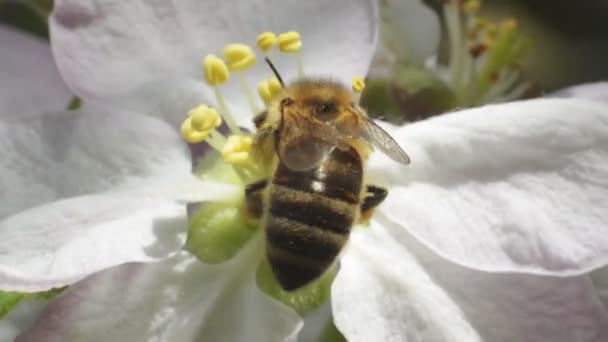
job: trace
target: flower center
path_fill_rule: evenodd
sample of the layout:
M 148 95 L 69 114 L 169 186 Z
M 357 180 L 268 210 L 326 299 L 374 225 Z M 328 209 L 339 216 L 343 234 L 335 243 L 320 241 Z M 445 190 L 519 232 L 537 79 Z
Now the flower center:
M 181 133 L 184 139 L 191 144 L 205 143 L 217 152 L 201 162 L 202 166 L 195 168 L 195 173 L 202 178 L 231 182 L 243 187 L 243 196 L 232 203 L 217 203 L 205 204 L 194 210 L 190 210 L 189 230 L 186 248 L 204 262 L 209 263 L 224 262 L 236 255 L 245 244 L 255 238 L 260 226 L 259 219 L 252 217 L 245 208 L 247 200 L 244 193 L 260 180 L 270 178 L 271 167 L 269 162 L 252 154 L 253 135 L 241 129 L 234 118 L 233 108 L 229 108 L 222 89 L 230 80 L 233 75 L 237 80 L 241 90 L 245 95 L 250 112 L 256 115 L 266 111 L 276 95 L 283 90 L 282 81 L 273 76 L 263 80 L 257 84 L 257 96 L 252 90 L 247 73 L 257 62 L 257 55 L 249 45 L 237 43 L 226 45 L 222 53 L 222 58 L 211 54 L 206 56 L 202 63 L 204 79 L 213 88 L 217 107 L 215 108 L 202 104 L 192 109 L 182 124 Z M 258 286 L 268 294 L 291 306 L 297 311 L 304 314 L 325 302 L 329 295 L 329 289 L 336 271 L 332 269 L 316 281 L 300 290 L 288 293 L 279 286 L 265 260 L 261 258 L 258 269 Z M 256 44 L 266 60 L 272 63 L 275 47 L 281 53 L 290 55 L 294 59 L 298 78 L 304 77 L 304 68 L 300 54 L 302 43 L 299 33 L 292 31 L 277 35 L 271 32 L 264 32 L 258 36 Z M 353 79 L 354 99 L 358 102 L 358 95 L 366 86 L 361 76 Z M 221 133 L 227 131 L 221 129 L 224 122 L 229 134 Z

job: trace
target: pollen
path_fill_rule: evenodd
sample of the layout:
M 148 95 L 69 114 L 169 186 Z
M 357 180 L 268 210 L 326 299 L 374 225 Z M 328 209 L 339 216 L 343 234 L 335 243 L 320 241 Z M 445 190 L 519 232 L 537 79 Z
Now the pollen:
M 229 70 L 234 71 L 243 71 L 248 69 L 254 66 L 256 62 L 256 58 L 255 54 L 252 49 L 248 46 L 244 44 L 229 44 L 224 48 L 223 53 L 224 58 L 227 62 L 227 66 Z
M 272 99 L 282 88 L 281 83 L 274 77 L 268 80 L 262 81 L 258 84 L 257 90 L 260 97 L 264 102 L 264 103 L 268 105 Z
M 236 135 L 231 135 L 227 140 L 222 149 L 222 155 L 225 162 L 229 164 L 237 165 L 241 165 L 250 162 L 250 154 L 252 143 L 252 138 L 248 136 Z
M 271 32 L 264 32 L 258 36 L 256 42 L 257 46 L 265 53 L 267 53 L 273 46 L 277 44 L 277 37 L 275 33 Z
M 210 54 L 205 57 L 203 61 L 203 66 L 204 74 L 205 78 L 210 85 L 214 86 L 223 84 L 227 82 L 230 77 L 230 73 L 228 67 L 224 61 L 214 55 Z
M 221 117 L 218 113 L 215 108 L 209 107 L 205 105 L 201 105 L 191 110 L 188 114 L 191 120 L 191 124 L 193 129 L 200 131 L 204 131 L 219 127 L 221 125 L 222 121 Z
M 278 36 L 278 41 L 279 51 L 286 53 L 292 53 L 299 52 L 302 47 L 302 42 L 299 33 L 294 31 L 288 31 L 290 32 L 283 33 Z
M 357 93 L 361 93 L 364 91 L 365 87 L 365 82 L 362 76 L 356 76 L 353 78 L 352 85 L 352 90 Z
M 188 118 L 182 123 L 181 129 L 181 133 L 185 140 L 191 143 L 198 143 L 207 139 L 213 130 L 221 125 L 222 121 L 220 116 L 215 109 L 204 105 L 201 105 L 191 110 L 188 114 Z

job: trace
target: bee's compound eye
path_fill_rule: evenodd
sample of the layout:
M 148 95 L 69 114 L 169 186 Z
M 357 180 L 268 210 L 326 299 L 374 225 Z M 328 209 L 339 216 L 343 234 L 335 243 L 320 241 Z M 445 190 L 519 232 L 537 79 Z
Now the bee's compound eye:
M 332 120 L 336 118 L 339 114 L 338 107 L 335 102 L 323 102 L 317 104 L 315 108 L 315 115 L 319 120 L 326 121 Z
M 283 99 L 282 99 L 280 103 L 280 106 L 283 107 L 288 106 L 293 104 L 293 99 L 287 97 Z

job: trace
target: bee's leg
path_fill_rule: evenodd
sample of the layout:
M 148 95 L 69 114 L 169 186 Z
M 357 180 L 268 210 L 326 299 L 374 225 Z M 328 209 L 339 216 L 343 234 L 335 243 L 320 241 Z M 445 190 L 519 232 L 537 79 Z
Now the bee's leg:
M 268 183 L 267 179 L 263 179 L 249 184 L 245 187 L 245 210 L 246 216 L 252 219 L 258 219 L 262 216 L 264 209 L 264 199 L 263 193 Z
M 374 210 L 378 205 L 382 203 L 388 194 L 388 190 L 382 187 L 374 185 L 366 185 L 366 189 L 363 195 L 363 198 L 360 207 L 359 223 L 367 223 L 373 214 Z

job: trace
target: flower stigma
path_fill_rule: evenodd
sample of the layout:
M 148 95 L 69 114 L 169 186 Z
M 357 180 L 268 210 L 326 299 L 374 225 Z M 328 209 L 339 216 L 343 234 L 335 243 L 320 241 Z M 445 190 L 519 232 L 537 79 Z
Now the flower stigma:
M 196 164 L 193 172 L 200 178 L 234 184 L 244 189 L 239 197 L 222 203 L 190 204 L 186 249 L 204 263 L 221 263 L 231 259 L 248 243 L 263 236 L 261 229 L 261 219 L 248 214 L 245 191 L 248 185 L 272 177 L 272 161 L 257 157 L 252 151 L 253 134 L 238 127 L 222 91 L 222 86 L 229 82 L 233 73 L 240 84 L 239 88 L 246 96 L 251 118 L 266 110 L 284 87 L 268 68 L 268 76 L 257 84 L 257 98 L 251 90 L 247 74 L 257 63 L 256 53 L 249 45 L 233 42 L 224 47 L 221 58 L 211 54 L 202 59 L 204 79 L 214 90 L 217 108 L 202 104 L 192 109 L 181 125 L 181 135 L 189 144 L 207 144 L 213 152 Z M 300 289 L 288 292 L 282 289 L 271 270 L 262 249 L 257 262 L 256 282 L 259 288 L 267 294 L 291 307 L 303 316 L 320 306 L 328 300 L 332 283 L 336 273 L 336 267 L 331 267 L 323 276 Z M 305 76 L 302 61 L 299 54 L 303 46 L 299 32 L 291 31 L 277 35 L 272 32 L 264 32 L 257 37 L 256 46 L 263 55 L 271 61 L 273 49 L 294 59 L 298 78 Z M 362 77 L 355 77 L 352 84 L 353 96 L 357 102 L 365 84 Z

